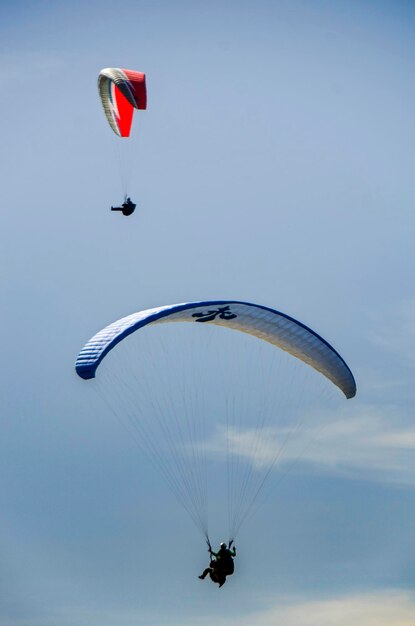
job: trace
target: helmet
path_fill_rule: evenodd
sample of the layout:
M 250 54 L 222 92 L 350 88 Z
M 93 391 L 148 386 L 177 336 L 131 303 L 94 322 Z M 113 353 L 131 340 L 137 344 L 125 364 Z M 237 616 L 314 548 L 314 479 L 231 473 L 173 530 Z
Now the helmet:
M 220 548 L 227 548 L 227 544 L 225 542 L 221 542 L 220 544 Z

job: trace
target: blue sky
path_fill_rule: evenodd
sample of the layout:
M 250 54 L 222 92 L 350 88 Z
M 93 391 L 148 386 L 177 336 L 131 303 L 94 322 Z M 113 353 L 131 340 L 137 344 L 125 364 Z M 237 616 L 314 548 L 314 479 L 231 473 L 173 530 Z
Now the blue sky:
M 414 64 L 414 8 L 410 2 L 323 1 L 191 2 L 3 2 L 0 8 L 1 103 L 3 126 L 1 151 L 3 222 L 0 237 L 3 345 L 0 507 L 0 622 L 12 626 L 175 625 L 201 623 L 314 626 L 408 626 L 414 623 L 415 430 L 413 426 L 415 319 L 413 228 Z M 358 382 L 358 398 L 342 405 L 298 469 L 281 482 L 238 542 L 237 573 L 221 591 L 196 577 L 207 556 L 201 539 L 162 481 L 110 413 L 100 410 L 72 369 L 77 353 L 93 333 L 119 317 L 144 308 L 182 301 L 229 297 L 272 306 L 305 322 L 335 345 L 352 368 Z M 97 98 L 96 81 L 99 69 L 109 66 L 133 68 L 147 73 L 149 108 L 134 121 L 133 163 L 130 190 L 140 207 L 128 220 L 107 210 L 123 195 L 114 143 Z

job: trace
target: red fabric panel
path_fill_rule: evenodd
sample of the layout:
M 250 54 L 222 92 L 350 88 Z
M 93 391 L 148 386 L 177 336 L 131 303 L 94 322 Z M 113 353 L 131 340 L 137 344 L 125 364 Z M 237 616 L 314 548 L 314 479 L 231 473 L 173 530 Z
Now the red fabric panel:
M 137 103 L 137 108 L 142 110 L 146 109 L 147 104 L 146 83 L 146 78 L 144 73 L 138 72 L 131 70 L 123 69 L 122 71 L 126 74 L 131 84 L 130 85 Z
M 132 106 L 121 92 L 115 84 L 114 87 L 114 94 L 116 102 L 117 110 L 118 110 L 117 121 L 120 133 L 122 137 L 129 137 L 131 129 L 133 113 L 134 109 Z

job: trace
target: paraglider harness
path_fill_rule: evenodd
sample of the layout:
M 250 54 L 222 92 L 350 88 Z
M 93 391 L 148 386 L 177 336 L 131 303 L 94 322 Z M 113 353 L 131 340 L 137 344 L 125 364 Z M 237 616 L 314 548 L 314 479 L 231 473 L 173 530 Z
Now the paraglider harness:
M 225 559 L 217 558 L 217 553 L 214 553 L 211 546 L 209 538 L 207 536 L 206 541 L 208 547 L 208 551 L 211 556 L 210 566 L 210 570 L 209 574 L 212 581 L 219 584 L 219 587 L 223 585 L 228 575 L 232 575 L 234 572 L 234 565 L 232 556 L 230 553 L 229 559 Z M 234 541 L 235 540 L 231 539 L 228 545 L 228 549 L 230 550 Z
M 111 211 L 120 211 L 122 212 L 124 216 L 130 216 L 134 211 L 137 205 L 133 203 L 130 198 L 126 196 L 124 197 L 124 201 L 120 207 L 115 207 L 111 206 Z

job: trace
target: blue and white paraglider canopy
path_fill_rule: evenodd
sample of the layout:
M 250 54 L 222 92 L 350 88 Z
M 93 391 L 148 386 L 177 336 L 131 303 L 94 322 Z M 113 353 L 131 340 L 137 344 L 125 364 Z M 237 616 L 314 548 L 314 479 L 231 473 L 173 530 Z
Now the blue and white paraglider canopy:
M 313 330 L 291 317 L 274 309 L 256 304 L 231 300 L 211 300 L 168 305 L 141 311 L 120 319 L 106 327 L 89 340 L 79 353 L 76 363 L 76 371 L 81 378 L 87 379 L 94 378 L 98 367 L 105 355 L 127 336 L 148 325 L 175 322 L 190 322 L 217 325 L 250 334 L 270 343 L 306 363 L 329 379 L 350 399 L 356 395 L 356 386 L 353 374 L 343 359 L 333 347 Z

